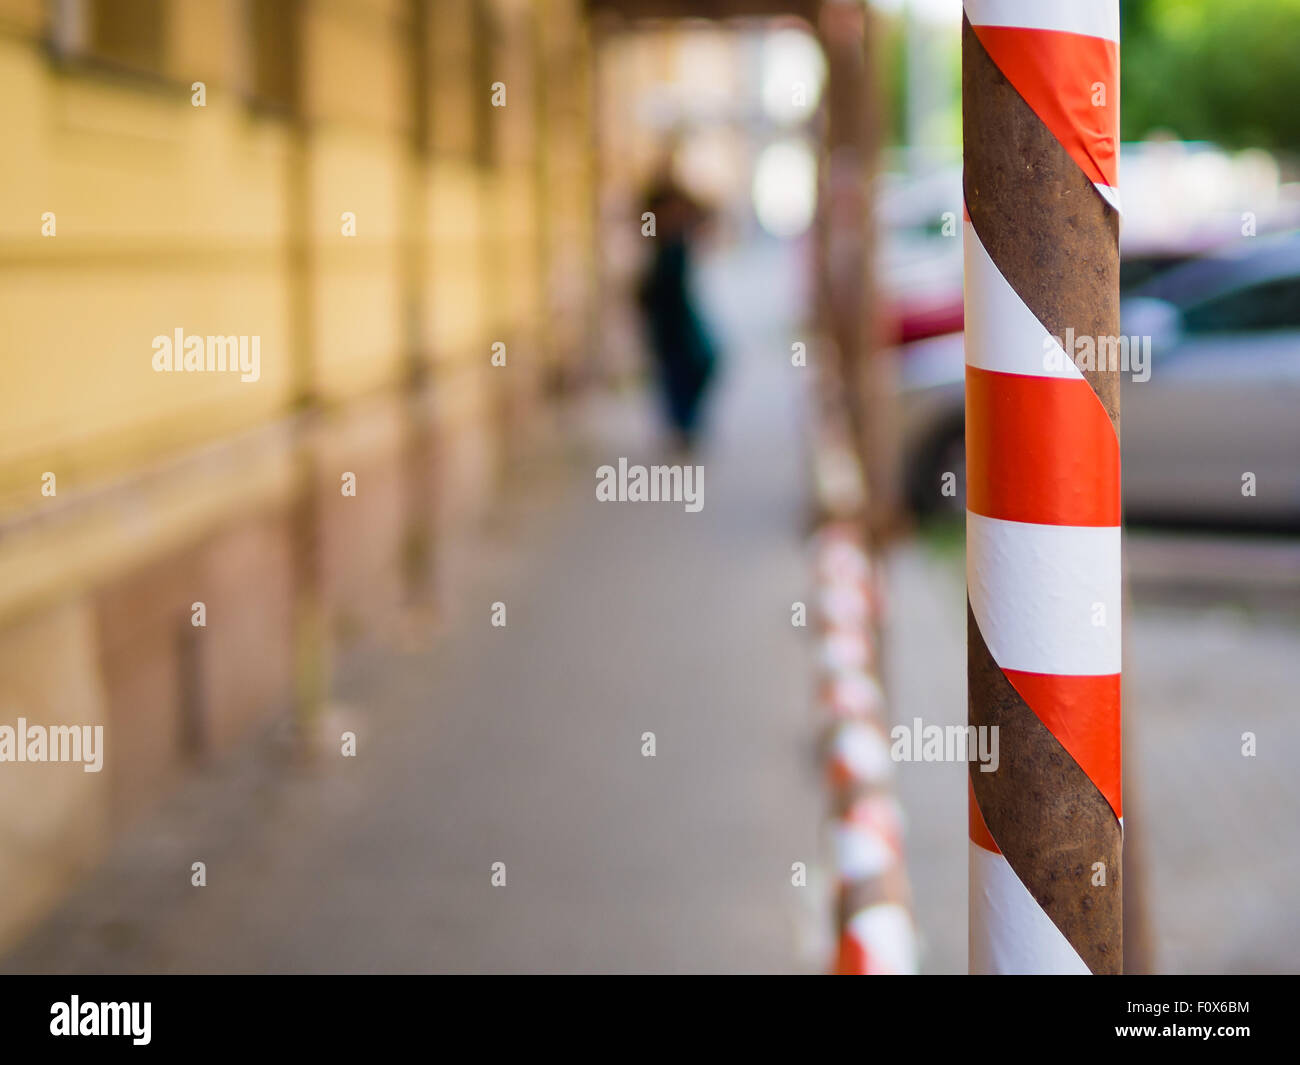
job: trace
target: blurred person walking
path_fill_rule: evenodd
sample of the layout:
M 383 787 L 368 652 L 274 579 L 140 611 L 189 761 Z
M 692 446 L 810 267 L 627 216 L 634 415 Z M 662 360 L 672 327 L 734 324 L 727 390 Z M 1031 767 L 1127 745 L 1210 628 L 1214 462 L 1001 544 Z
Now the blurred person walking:
M 671 177 L 665 168 L 649 187 L 644 210 L 654 214 L 655 247 L 640 284 L 638 295 L 668 423 L 676 446 L 689 452 L 698 438 L 705 395 L 716 374 L 718 359 L 716 346 L 697 309 L 692 279 L 691 244 L 707 213 Z

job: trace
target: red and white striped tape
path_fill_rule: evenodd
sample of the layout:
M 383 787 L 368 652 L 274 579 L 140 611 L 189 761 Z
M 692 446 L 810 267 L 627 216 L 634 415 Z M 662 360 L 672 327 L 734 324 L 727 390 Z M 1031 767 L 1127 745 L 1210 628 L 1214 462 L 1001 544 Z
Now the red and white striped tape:
M 965 12 L 978 39 L 1002 73 L 1045 124 L 1115 210 L 1120 210 L 1118 187 L 1118 74 L 1119 0 L 964 0 Z
M 1120 819 L 1120 506 L 1118 441 L 1106 410 L 1088 381 L 1003 276 L 968 219 L 965 225 L 968 593 L 972 614 L 994 661 L 1021 697 L 1097 787 Z M 1114 209 L 1118 210 L 1118 0 L 964 0 L 972 30 L 995 64 Z M 1088 967 L 1020 879 L 990 834 L 971 792 L 971 972 L 1087 973 Z
M 829 827 L 833 852 L 836 908 L 839 922 L 835 971 L 839 974 L 905 974 L 917 972 L 916 936 L 907 903 L 902 844 L 902 814 L 891 792 L 893 765 L 889 752 L 883 697 L 876 675 L 877 656 L 872 634 L 880 621 L 881 599 L 874 569 L 855 523 L 830 523 L 817 535 L 815 555 L 821 671 L 820 701 L 831 725 L 825 751 L 827 777 L 834 812 Z

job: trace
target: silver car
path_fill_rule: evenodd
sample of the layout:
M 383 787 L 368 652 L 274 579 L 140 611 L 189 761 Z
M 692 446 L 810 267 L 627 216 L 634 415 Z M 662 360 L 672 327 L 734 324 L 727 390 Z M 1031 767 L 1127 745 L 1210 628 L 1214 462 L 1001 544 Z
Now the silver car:
M 1124 507 L 1129 518 L 1271 524 L 1300 524 L 1300 233 L 1240 240 L 1230 248 L 1196 258 L 1155 275 L 1127 293 L 1120 309 L 1125 336 L 1150 339 L 1149 377 L 1132 369 L 1122 374 L 1122 450 Z M 920 513 L 964 509 L 964 358 L 961 333 L 921 341 L 900 350 L 904 475 L 911 504 Z M 944 474 L 956 474 L 956 495 L 943 493 Z

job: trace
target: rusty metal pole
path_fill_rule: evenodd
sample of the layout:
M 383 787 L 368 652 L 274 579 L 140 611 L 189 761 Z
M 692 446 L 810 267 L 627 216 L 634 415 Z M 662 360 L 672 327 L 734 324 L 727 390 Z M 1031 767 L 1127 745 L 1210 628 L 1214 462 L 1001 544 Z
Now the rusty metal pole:
M 865 196 L 862 151 L 865 134 L 863 111 L 864 84 L 863 15 L 860 5 L 828 0 L 822 5 L 819 29 L 827 64 L 825 151 L 819 235 L 821 239 L 822 277 L 821 295 L 835 349 L 834 379 L 859 446 L 861 442 L 861 397 L 853 386 L 859 364 L 863 335 L 860 318 L 865 254 Z
M 880 167 L 887 85 L 881 74 L 880 43 L 874 27 L 876 16 L 871 4 L 863 4 L 862 56 L 861 177 L 864 187 L 863 236 L 859 323 L 861 348 L 859 370 L 855 386 L 861 397 L 864 474 L 869 490 L 868 532 L 877 550 L 884 546 L 901 524 L 900 460 L 901 449 L 897 404 L 897 360 L 887 345 L 877 275 L 877 219 L 874 191 Z
M 874 273 L 875 242 L 872 188 L 878 164 L 881 86 L 873 56 L 874 46 L 869 7 L 850 0 L 825 0 L 820 9 L 819 30 L 827 61 L 827 111 L 821 228 L 824 275 L 823 297 L 836 356 L 835 369 L 863 474 L 866 490 L 865 522 L 874 545 L 898 522 L 898 458 L 892 357 L 881 349 L 880 320 Z
M 1119 973 L 1123 960 L 1120 793 L 1120 604 L 1119 372 L 1112 343 L 1119 334 L 1118 267 L 1118 0 L 965 0 L 962 91 L 965 174 L 968 662 L 970 726 L 997 730 L 999 757 L 995 772 L 971 764 L 971 971 L 998 973 Z

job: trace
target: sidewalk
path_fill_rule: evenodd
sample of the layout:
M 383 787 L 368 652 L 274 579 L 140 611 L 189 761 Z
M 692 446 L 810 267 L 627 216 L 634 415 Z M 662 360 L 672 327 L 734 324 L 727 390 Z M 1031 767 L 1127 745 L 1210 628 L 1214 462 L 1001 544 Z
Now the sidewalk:
M 479 542 L 442 634 L 417 653 L 376 655 L 342 683 L 330 732 L 357 731 L 358 757 L 338 758 L 336 744 L 312 770 L 284 766 L 272 748 L 257 748 L 208 771 L 154 819 L 124 839 L 105 868 L 2 964 L 10 972 L 551 971 L 819 971 L 829 925 L 816 877 L 824 799 L 812 753 L 812 641 L 790 625 L 790 603 L 807 597 L 809 571 L 802 543 L 805 466 L 798 428 L 801 393 L 779 316 L 788 298 L 757 299 L 753 286 L 784 280 L 763 264 L 731 264 L 708 280 L 725 295 L 744 288 L 734 307 L 772 307 L 768 320 L 732 320 L 730 360 L 714 438 L 703 455 L 705 507 L 693 515 L 678 504 L 598 503 L 594 491 L 597 464 L 647 460 L 648 417 L 629 422 L 626 403 L 601 423 L 618 429 L 565 468 L 531 471 Z M 814 883 L 802 891 L 790 883 L 794 861 L 814 867 Z M 194 861 L 207 863 L 207 887 L 189 886 Z M 506 628 L 488 624 L 496 601 L 507 604 Z M 506 886 L 490 883 L 494 862 L 505 862 Z M 640 753 L 646 731 L 656 734 L 657 756 Z

